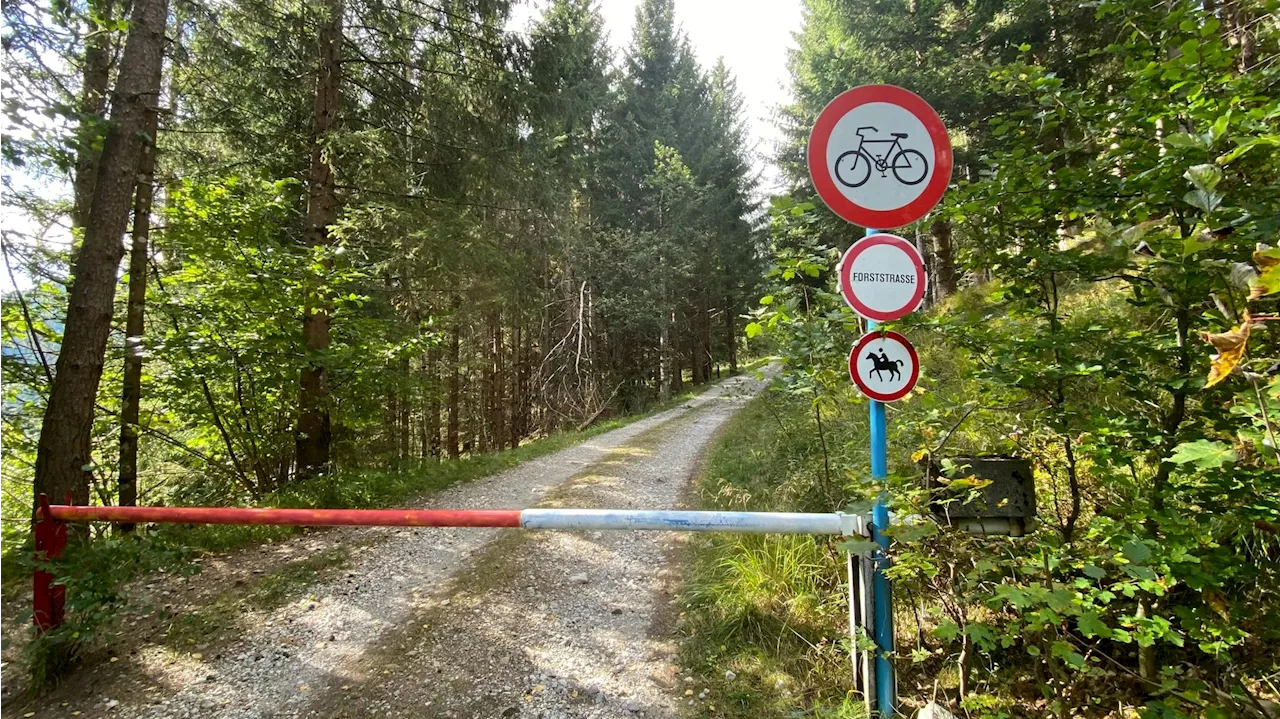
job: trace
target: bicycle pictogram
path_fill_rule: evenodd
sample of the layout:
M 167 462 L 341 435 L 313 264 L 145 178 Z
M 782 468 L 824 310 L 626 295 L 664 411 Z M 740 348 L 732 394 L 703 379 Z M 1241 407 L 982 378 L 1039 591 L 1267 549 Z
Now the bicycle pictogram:
M 880 132 L 876 127 L 867 126 L 856 129 L 856 133 L 860 139 L 859 147 L 842 153 L 835 162 L 834 171 L 835 178 L 848 188 L 858 188 L 869 180 L 873 167 L 885 178 L 892 172 L 897 181 L 905 185 L 916 185 L 923 181 L 928 174 L 929 168 L 925 155 L 917 150 L 902 147 L 902 141 L 908 137 L 908 133 L 890 132 L 892 139 L 869 139 L 864 136 L 865 131 Z M 887 146 L 881 154 L 875 154 L 867 147 L 873 145 L 879 147 Z

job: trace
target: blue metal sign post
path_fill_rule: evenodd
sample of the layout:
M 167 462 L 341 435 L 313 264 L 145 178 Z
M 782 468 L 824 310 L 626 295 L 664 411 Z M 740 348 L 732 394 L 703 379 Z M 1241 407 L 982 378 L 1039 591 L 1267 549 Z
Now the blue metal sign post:
M 884 532 L 888 526 L 888 511 L 885 503 L 886 485 L 872 508 L 872 537 L 881 547 L 876 553 L 873 586 L 874 618 L 874 638 L 876 645 L 876 705 L 880 718 L 893 716 L 897 701 L 894 667 L 886 655 L 894 650 L 894 634 L 891 585 L 883 571 L 888 565 L 889 536 Z M 887 485 L 887 443 L 885 403 L 870 399 L 870 465 L 872 477 Z M 872 331 L 879 325 L 876 321 L 867 319 L 867 331 Z M 866 229 L 866 237 L 879 233 L 874 229 Z
M 888 85 L 867 85 L 846 90 L 831 101 L 816 118 L 805 154 L 814 191 L 837 216 L 866 229 L 867 238 L 882 233 L 870 227 L 898 228 L 920 220 L 938 203 L 950 182 L 953 160 L 950 138 L 940 117 L 922 98 L 904 89 Z M 889 655 L 895 652 L 891 586 L 884 572 L 888 568 L 887 449 L 885 403 L 907 396 L 919 376 L 919 359 L 904 336 L 887 334 L 869 339 L 865 335 L 850 353 L 850 378 L 870 400 L 870 464 L 872 477 L 882 485 L 872 511 L 872 539 L 876 542 L 870 591 L 873 638 L 876 645 L 874 697 L 878 717 L 893 717 L 897 709 L 896 681 Z M 902 237 L 890 236 L 854 244 L 840 262 L 838 286 L 850 308 L 865 319 L 868 334 L 882 322 L 897 320 L 920 307 L 926 288 L 926 277 L 920 252 Z M 860 353 L 864 341 L 881 343 L 877 355 L 866 355 L 874 365 L 864 373 Z M 852 604 L 868 592 L 863 584 L 854 592 L 851 563 L 851 618 L 863 617 L 863 609 Z M 898 348 L 894 358 L 886 354 L 885 345 Z M 870 700 L 874 691 L 864 683 L 865 694 Z

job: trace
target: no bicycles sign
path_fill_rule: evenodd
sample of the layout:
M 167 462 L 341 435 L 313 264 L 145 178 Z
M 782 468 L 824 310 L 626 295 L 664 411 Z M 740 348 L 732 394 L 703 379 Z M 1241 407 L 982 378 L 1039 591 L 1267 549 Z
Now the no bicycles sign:
M 922 98 L 907 90 L 892 85 L 867 85 L 848 90 L 831 101 L 817 118 L 808 145 L 808 166 L 815 189 L 823 201 L 839 216 L 862 227 L 885 229 L 901 227 L 919 219 L 937 204 L 951 179 L 952 152 L 948 134 L 939 116 Z

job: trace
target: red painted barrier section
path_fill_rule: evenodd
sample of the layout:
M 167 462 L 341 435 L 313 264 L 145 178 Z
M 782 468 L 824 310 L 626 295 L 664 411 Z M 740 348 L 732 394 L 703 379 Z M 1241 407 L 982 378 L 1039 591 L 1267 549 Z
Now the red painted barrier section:
M 36 560 L 54 561 L 62 554 L 67 542 L 67 522 L 87 522 L 211 524 L 311 526 L 492 527 L 520 528 L 521 510 L 421 510 L 405 509 L 377 510 L 246 508 L 71 506 L 69 495 L 65 505 L 49 505 L 46 497 L 41 495 L 34 528 Z M 34 575 L 33 609 L 37 631 L 42 634 L 60 625 L 64 620 L 65 587 L 53 583 L 54 575 L 39 569 Z
M 53 583 L 54 574 L 38 568 L 33 574 L 33 617 L 38 632 L 42 633 L 58 626 L 64 621 L 65 586 Z M 67 524 L 52 518 L 50 506 L 46 494 L 40 494 L 33 531 L 35 547 L 35 557 L 37 561 L 54 561 L 60 557 L 67 544 Z
M 402 509 L 379 510 L 338 509 L 230 508 L 174 507 L 132 507 L 51 505 L 48 510 L 52 518 L 64 522 L 102 521 L 126 523 L 168 523 L 313 526 L 413 526 L 436 527 L 520 527 L 520 510 L 424 510 Z

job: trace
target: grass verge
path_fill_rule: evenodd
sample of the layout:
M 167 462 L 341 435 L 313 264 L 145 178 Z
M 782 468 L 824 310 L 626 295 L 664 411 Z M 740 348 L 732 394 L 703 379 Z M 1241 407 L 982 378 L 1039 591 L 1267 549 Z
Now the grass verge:
M 788 535 L 712 535 L 705 541 L 695 543 L 681 596 L 680 665 L 708 690 L 704 698 L 686 709 L 689 716 L 744 718 L 801 716 L 847 719 L 865 716 L 861 700 L 852 697 L 846 608 L 843 596 L 843 560 L 832 539 Z M 813 434 L 806 432 L 808 413 L 804 404 L 766 393 L 753 400 L 728 423 L 710 451 L 695 484 L 695 503 L 705 509 L 769 510 L 778 511 L 804 510 L 803 499 L 821 493 L 820 461 L 814 462 Z

